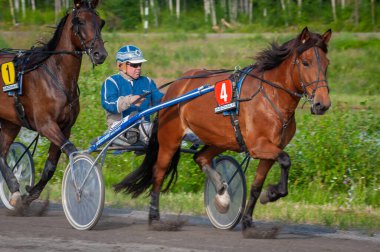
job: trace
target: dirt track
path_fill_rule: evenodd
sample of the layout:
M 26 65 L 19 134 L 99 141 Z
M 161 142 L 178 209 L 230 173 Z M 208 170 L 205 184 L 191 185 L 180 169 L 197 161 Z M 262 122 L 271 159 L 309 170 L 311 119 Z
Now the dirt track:
M 213 228 L 206 217 L 195 217 L 181 216 L 187 220 L 187 224 L 181 230 L 176 232 L 148 230 L 147 219 L 147 213 L 141 211 L 106 209 L 100 221 L 93 231 L 78 231 L 71 228 L 64 215 L 59 205 L 52 205 L 45 216 L 13 217 L 4 207 L 0 207 L 0 251 L 96 251 L 239 251 L 346 251 L 380 251 L 380 239 L 379 234 L 371 237 L 355 232 L 343 232 L 321 227 L 306 225 L 282 225 L 280 233 L 276 239 L 259 240 L 255 239 L 243 239 L 241 232 L 238 227 L 232 231 L 217 230 Z M 164 215 L 165 219 L 174 219 L 176 216 Z M 259 225 L 276 225 L 273 223 L 259 223 Z

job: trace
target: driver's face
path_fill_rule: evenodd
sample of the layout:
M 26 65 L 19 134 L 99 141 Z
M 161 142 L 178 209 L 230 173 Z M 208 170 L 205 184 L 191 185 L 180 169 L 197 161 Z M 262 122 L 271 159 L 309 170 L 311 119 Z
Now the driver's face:
M 143 63 L 140 63 L 134 64 L 129 62 L 125 62 L 123 63 L 119 63 L 119 69 L 126 74 L 132 78 L 135 79 L 139 78 L 141 74 L 142 64 Z

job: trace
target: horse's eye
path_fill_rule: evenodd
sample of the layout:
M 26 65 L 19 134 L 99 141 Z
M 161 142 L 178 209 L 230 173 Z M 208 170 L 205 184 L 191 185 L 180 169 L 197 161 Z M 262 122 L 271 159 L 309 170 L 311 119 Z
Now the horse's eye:
M 72 22 L 76 27 L 77 25 L 81 26 L 85 25 L 85 21 L 83 20 L 81 20 L 77 17 L 75 17 Z
M 308 62 L 304 60 L 303 62 L 302 60 L 302 64 L 306 67 L 308 67 L 310 65 L 309 62 Z

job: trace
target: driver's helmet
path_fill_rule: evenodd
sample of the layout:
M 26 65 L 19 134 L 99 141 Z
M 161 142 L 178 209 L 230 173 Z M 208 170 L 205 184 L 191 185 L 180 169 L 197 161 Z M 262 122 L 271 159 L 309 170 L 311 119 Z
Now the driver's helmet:
M 125 45 L 118 50 L 116 57 L 116 61 L 119 62 L 123 63 L 124 62 L 128 62 L 134 64 L 146 62 L 147 60 L 144 59 L 142 51 L 137 47 L 133 45 Z

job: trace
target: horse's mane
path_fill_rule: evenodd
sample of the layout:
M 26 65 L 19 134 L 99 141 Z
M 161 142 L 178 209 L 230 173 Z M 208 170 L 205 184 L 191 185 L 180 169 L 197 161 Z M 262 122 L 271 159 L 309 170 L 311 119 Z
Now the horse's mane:
M 323 42 L 322 37 L 320 34 L 309 32 L 310 37 L 304 44 L 300 40 L 300 35 L 296 38 L 286 42 L 280 46 L 276 42 L 272 42 L 270 47 L 258 53 L 254 58 L 256 61 L 255 65 L 260 72 L 267 70 L 273 69 L 279 65 L 296 51 L 297 54 L 300 54 L 312 47 L 316 46 L 322 49 L 327 54 L 327 44 Z
M 25 69 L 32 68 L 36 65 L 41 63 L 51 56 L 50 52 L 54 51 L 56 48 L 60 39 L 64 26 L 69 15 L 69 13 L 66 13 L 66 14 L 60 21 L 57 26 L 55 30 L 52 38 L 47 42 L 38 41 L 39 46 L 35 47 L 33 47 L 24 54 L 17 60 L 22 64 L 18 66 L 21 67 Z

